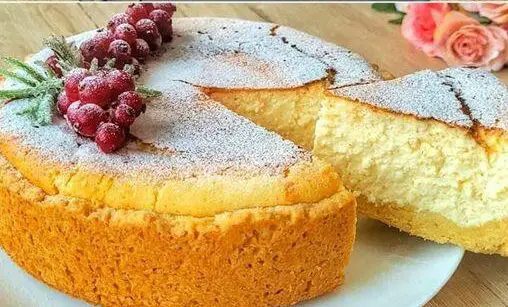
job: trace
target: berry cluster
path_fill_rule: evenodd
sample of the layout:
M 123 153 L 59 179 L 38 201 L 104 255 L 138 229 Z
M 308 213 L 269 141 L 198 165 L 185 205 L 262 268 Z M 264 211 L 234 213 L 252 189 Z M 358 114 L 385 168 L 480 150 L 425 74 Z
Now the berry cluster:
M 59 95 L 57 101 L 57 108 L 76 132 L 85 137 L 94 138 L 96 143 L 103 152 L 108 153 L 116 151 L 124 144 L 129 128 L 140 114 L 145 111 L 146 106 L 142 98 L 135 90 L 134 78 L 126 71 L 116 69 L 108 70 L 100 70 L 95 74 L 83 68 L 76 68 L 64 76 L 64 90 Z
M 162 42 L 169 42 L 172 38 L 172 15 L 176 11 L 176 7 L 170 3 L 144 3 L 142 4 L 130 4 L 126 11 L 127 12 L 114 15 L 108 23 L 107 30 L 98 32 L 95 36 L 83 42 L 80 46 L 80 52 L 85 63 L 90 63 L 95 57 L 99 62 L 99 66 L 105 65 L 108 59 L 116 58 L 115 67 L 119 69 L 123 69 L 124 65 L 129 64 L 139 68 L 139 62 L 143 62 L 151 51 L 155 51 L 161 46 Z

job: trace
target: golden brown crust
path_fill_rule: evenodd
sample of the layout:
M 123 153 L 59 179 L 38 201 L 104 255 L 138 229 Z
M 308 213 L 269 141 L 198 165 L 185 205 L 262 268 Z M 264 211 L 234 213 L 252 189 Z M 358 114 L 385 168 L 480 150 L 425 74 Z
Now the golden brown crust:
M 97 209 L 89 201 L 59 196 L 49 196 L 26 180 L 4 159 L 0 157 L 0 244 L 15 261 L 33 275 L 50 285 L 74 296 L 105 306 L 165 306 L 198 304 L 223 306 L 232 304 L 246 306 L 285 305 L 308 299 L 330 291 L 343 282 L 344 268 L 348 261 L 354 238 L 355 216 L 355 198 L 344 190 L 319 203 L 241 210 L 204 218 L 165 215 L 145 211 Z
M 317 202 L 334 194 L 342 184 L 335 170 L 327 163 L 315 157 L 310 161 L 301 161 L 287 168 L 285 172 L 277 175 L 268 174 L 254 175 L 247 172 L 237 175 L 211 175 L 180 179 L 169 179 L 160 185 L 152 183 L 143 175 L 127 178 L 79 169 L 69 169 L 49 162 L 37 152 L 31 151 L 15 139 L 7 140 L 0 139 L 0 153 L 32 183 L 50 195 L 60 195 L 86 199 L 116 209 L 141 209 L 164 213 L 190 215 L 202 217 L 239 209 Z M 46 167 L 32 167 L 35 165 L 43 165 Z
M 450 243 L 461 246 L 466 249 L 478 253 L 495 254 L 499 254 L 503 256 L 508 256 L 508 219 L 491 221 L 479 226 L 467 227 L 460 227 L 455 223 L 439 214 L 427 211 L 417 211 L 413 206 L 406 206 L 402 207 L 388 204 L 377 205 L 368 201 L 363 197 L 358 197 L 358 212 L 364 214 L 369 217 L 379 220 L 387 224 L 398 228 L 413 235 L 417 236 L 440 243 Z

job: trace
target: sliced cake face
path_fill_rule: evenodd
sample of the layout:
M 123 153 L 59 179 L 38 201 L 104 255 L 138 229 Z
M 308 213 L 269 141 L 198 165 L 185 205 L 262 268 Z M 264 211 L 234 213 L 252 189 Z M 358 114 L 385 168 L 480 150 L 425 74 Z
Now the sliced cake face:
M 508 214 L 507 200 L 508 174 L 505 167 L 508 162 L 508 152 L 502 147 L 493 153 L 474 133 L 477 129 L 497 128 L 501 126 L 505 116 L 504 110 L 508 105 L 506 87 L 492 75 L 482 71 L 466 69 L 450 69 L 440 72 L 425 71 L 394 80 L 344 88 L 333 91 L 337 98 L 332 98 L 323 104 L 316 127 L 314 153 L 326 158 L 336 166 L 348 187 L 359 192 L 372 203 L 411 206 L 418 210 L 426 210 L 438 213 L 461 226 L 477 226 L 489 221 L 506 218 Z M 502 140 L 507 138 L 502 134 L 497 137 Z
M 217 18 L 185 18 L 175 19 L 174 26 L 175 36 L 169 48 L 157 62 L 148 66 L 153 72 L 153 78 L 161 80 L 181 80 L 201 87 L 229 89 L 269 89 L 292 88 L 335 75 L 333 84 L 340 86 L 369 82 L 381 79 L 379 75 L 364 59 L 348 50 L 295 30 L 274 24 Z

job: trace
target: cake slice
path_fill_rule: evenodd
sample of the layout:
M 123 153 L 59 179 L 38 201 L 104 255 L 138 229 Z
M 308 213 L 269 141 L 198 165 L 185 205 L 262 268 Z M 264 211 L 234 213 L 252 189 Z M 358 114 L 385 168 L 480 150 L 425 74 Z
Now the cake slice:
M 508 255 L 508 229 L 506 219 L 508 215 L 508 173 L 505 169 L 507 158 L 508 93 L 505 85 L 493 75 L 485 71 L 462 68 L 437 72 L 423 71 L 394 80 L 342 85 L 326 80 L 306 84 L 289 92 L 272 90 L 210 90 L 209 94 L 232 110 L 257 122 L 312 150 L 314 154 L 332 163 L 343 179 L 346 187 L 357 192 L 360 212 L 415 235 L 442 243 L 454 243 L 472 251 Z M 284 105 L 295 115 L 289 120 L 283 121 Z
M 508 92 L 505 85 L 493 75 L 484 70 L 464 69 L 449 69 L 437 72 L 423 71 L 394 80 L 363 85 L 340 88 L 333 91 L 334 97 L 324 102 L 316 126 L 314 153 L 330 161 L 340 173 L 347 187 L 359 193 L 359 211 L 415 235 L 442 243 L 454 243 L 472 251 L 508 255 L 508 172 L 506 166 L 508 162 L 507 132 L 508 122 Z

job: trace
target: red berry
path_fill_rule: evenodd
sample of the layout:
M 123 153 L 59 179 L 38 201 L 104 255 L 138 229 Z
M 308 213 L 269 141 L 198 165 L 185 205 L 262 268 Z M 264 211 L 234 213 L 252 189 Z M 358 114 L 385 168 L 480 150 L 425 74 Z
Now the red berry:
M 109 86 L 111 91 L 112 99 L 115 100 L 120 94 L 125 92 L 134 90 L 135 86 L 133 78 L 130 74 L 125 71 L 121 70 L 113 70 L 106 75 L 105 79 Z
M 158 9 L 166 11 L 170 16 L 171 18 L 176 10 L 177 10 L 175 5 L 170 3 L 155 3 L 154 6 L 155 9 Z
M 171 40 L 173 32 L 172 29 L 172 22 L 170 14 L 165 11 L 159 9 L 155 9 L 157 10 L 152 11 L 149 16 L 152 21 L 154 21 L 162 37 L 163 41 L 167 42 Z
M 63 91 L 58 95 L 57 102 L 57 108 L 60 113 L 62 116 L 66 114 L 68 109 L 71 104 L 71 103 L 67 98 L 65 91 Z
M 129 17 L 127 14 L 123 13 L 119 13 L 112 16 L 109 21 L 107 27 L 110 32 L 114 32 L 119 25 L 124 24 L 129 24 Z
M 56 56 L 52 55 L 53 56 L 48 57 L 45 62 L 58 77 L 62 77 L 62 71 L 57 59 Z
M 149 19 L 141 19 L 136 23 L 135 27 L 139 37 L 145 40 L 149 45 L 151 50 L 155 50 L 159 48 L 162 42 L 162 38 L 160 33 L 155 22 Z
M 136 119 L 136 112 L 133 108 L 126 104 L 121 104 L 114 110 L 113 117 L 113 122 L 116 123 L 122 127 L 127 128 L 131 126 L 134 122 Z
M 114 33 L 115 40 L 116 39 L 123 40 L 127 42 L 131 47 L 132 48 L 135 46 L 137 37 L 137 33 L 133 25 L 127 24 L 120 24 L 116 29 Z
M 138 116 L 144 111 L 146 107 L 141 97 L 136 92 L 132 91 L 128 91 L 123 93 L 118 96 L 118 104 L 124 104 L 128 105 L 133 108 L 136 112 L 136 116 Z
M 66 75 L 64 79 L 64 85 L 66 94 L 69 101 L 72 102 L 79 100 L 79 85 L 80 81 L 89 76 L 90 76 L 90 72 L 88 70 L 81 68 L 76 68 Z
M 79 109 L 82 105 L 81 101 L 78 100 L 70 104 L 66 111 L 66 117 L 70 124 L 74 123 L 76 120 L 76 114 Z
M 78 109 L 73 116 L 73 120 L 71 120 L 74 129 L 80 134 L 84 136 L 91 137 L 95 137 L 97 129 L 101 123 L 108 121 L 108 116 L 107 112 L 100 107 L 94 104 L 85 104 Z
M 109 45 L 108 54 L 109 56 L 116 59 L 115 66 L 115 67 L 122 70 L 125 64 L 129 64 L 132 62 L 131 49 L 130 45 L 125 41 L 123 40 L 115 40 Z
M 97 58 L 101 66 L 105 64 L 107 56 L 108 46 L 111 41 L 111 37 L 105 32 L 100 32 L 93 37 L 82 42 L 80 46 L 80 52 L 83 57 L 84 61 L 89 63 L 95 58 Z
M 125 142 L 126 136 L 124 129 L 117 125 L 112 123 L 104 123 L 99 126 L 96 133 L 95 141 L 100 149 L 105 153 L 111 153 L 117 150 L 122 147 L 123 143 Z
M 79 84 L 79 95 L 80 99 L 83 104 L 94 104 L 99 106 L 104 109 L 108 107 L 112 100 L 112 92 L 106 80 L 98 76 L 90 76 L 83 79 Z
M 129 17 L 130 23 L 134 24 L 138 21 L 145 18 L 148 18 L 148 13 L 143 5 L 139 4 L 133 4 L 129 5 L 125 12 Z
M 154 4 L 150 3 L 141 3 L 141 4 L 145 9 L 148 14 L 152 12 L 155 8 L 154 9 Z
M 135 48 L 133 50 L 133 56 L 141 62 L 144 62 L 149 54 L 150 50 L 150 48 L 148 44 L 145 40 L 141 39 L 137 39 L 136 42 Z

